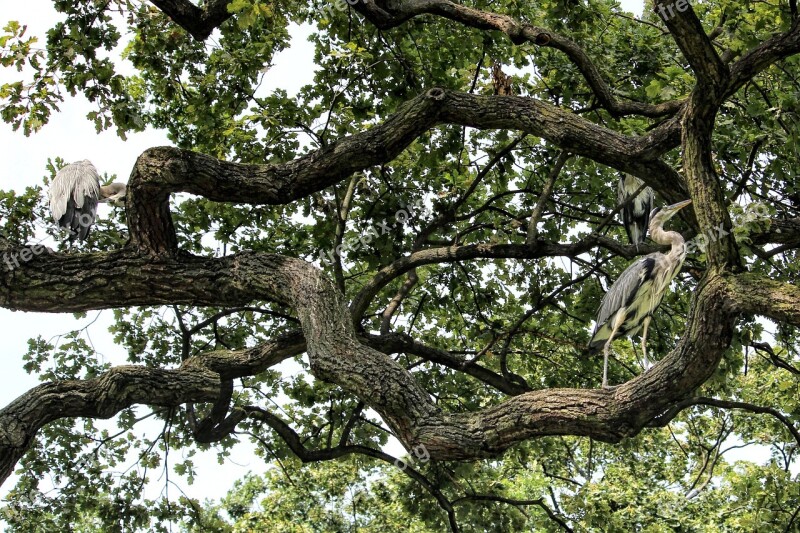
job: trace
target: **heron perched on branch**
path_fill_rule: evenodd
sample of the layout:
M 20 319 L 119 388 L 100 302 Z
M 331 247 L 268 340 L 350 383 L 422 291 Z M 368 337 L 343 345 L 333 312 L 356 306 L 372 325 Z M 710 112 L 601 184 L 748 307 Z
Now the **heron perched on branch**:
M 612 341 L 619 337 L 636 335 L 643 327 L 642 340 L 643 359 L 645 370 L 649 367 L 646 350 L 647 330 L 653 313 L 660 304 L 672 280 L 680 270 L 686 255 L 686 249 L 683 237 L 677 232 L 664 230 L 663 225 L 681 209 L 690 204 L 692 200 L 687 200 L 666 207 L 654 209 L 650 215 L 649 229 L 652 240 L 659 244 L 671 244 L 671 249 L 667 254 L 656 252 L 637 260 L 626 269 L 612 285 L 603 298 L 597 315 L 595 328 L 589 346 L 590 351 L 597 351 L 602 345 L 604 353 L 604 361 L 602 386 L 607 387 L 608 354 Z
M 623 204 L 623 223 L 631 244 L 635 245 L 638 252 L 638 245 L 643 242 L 647 231 L 654 197 L 653 189 L 648 186 L 643 188 L 645 182 L 629 174 L 625 174 L 620 177 L 618 184 L 618 204 Z
M 88 160 L 83 160 L 65 166 L 58 171 L 52 182 L 48 193 L 50 208 L 53 218 L 61 227 L 67 228 L 70 234 L 70 241 L 76 239 L 85 240 L 95 219 L 98 202 L 112 202 L 123 199 L 126 193 L 126 185 L 121 183 L 114 183 L 104 186 L 100 186 L 100 177 L 94 165 Z

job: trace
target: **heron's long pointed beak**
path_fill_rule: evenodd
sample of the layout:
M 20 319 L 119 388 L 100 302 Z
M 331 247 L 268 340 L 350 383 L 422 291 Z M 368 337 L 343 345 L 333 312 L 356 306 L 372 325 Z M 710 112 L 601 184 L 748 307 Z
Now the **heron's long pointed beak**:
M 692 203 L 692 199 L 688 199 L 668 206 L 663 210 L 673 213 L 674 213 Z

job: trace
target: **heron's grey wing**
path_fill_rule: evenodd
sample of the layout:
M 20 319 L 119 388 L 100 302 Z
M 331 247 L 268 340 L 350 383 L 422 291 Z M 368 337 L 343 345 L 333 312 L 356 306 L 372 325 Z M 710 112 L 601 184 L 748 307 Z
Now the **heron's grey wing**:
M 67 175 L 71 173 L 64 171 L 70 166 L 68 165 L 58 171 L 51 184 L 48 192 L 51 214 L 54 220 L 60 223 L 60 219 L 63 217 L 67 210 L 67 204 L 72 194 L 72 178 Z
M 602 299 L 600 308 L 598 312 L 596 321 L 598 325 L 596 329 L 601 325 L 608 321 L 619 309 L 630 304 L 633 300 L 639 288 L 652 270 L 655 264 L 655 260 L 651 256 L 646 256 L 630 265 L 611 286 Z
M 79 209 L 83 208 L 84 201 L 94 202 L 94 208 L 96 212 L 96 203 L 100 198 L 100 176 L 93 164 L 86 160 L 76 164 L 77 169 L 73 172 L 76 176 L 73 180 L 74 184 L 73 193 L 73 197 Z
M 76 237 L 81 240 L 85 240 L 89 233 L 92 225 L 94 223 L 96 216 L 98 200 L 93 198 L 84 197 L 83 206 L 75 209 L 75 213 L 70 224 L 71 234 L 71 240 Z
M 635 300 L 643 285 L 651 274 L 656 260 L 651 255 L 637 261 L 628 267 L 608 290 L 601 303 L 596 322 L 589 344 L 590 351 L 596 351 L 606 343 L 613 333 L 612 319 L 622 308 L 626 308 L 626 315 L 631 312 L 628 308 Z M 617 337 L 625 334 L 623 330 L 618 330 Z

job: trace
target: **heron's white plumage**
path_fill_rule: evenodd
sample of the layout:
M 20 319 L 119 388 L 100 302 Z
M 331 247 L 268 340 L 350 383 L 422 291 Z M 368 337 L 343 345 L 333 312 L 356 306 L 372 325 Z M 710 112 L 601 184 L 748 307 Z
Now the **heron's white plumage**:
M 71 230 L 71 240 L 77 236 L 81 240 L 85 239 L 96 216 L 97 205 L 100 198 L 100 177 L 94 165 L 89 160 L 85 160 L 67 165 L 58 171 L 51 184 L 49 191 L 49 201 L 52 217 L 61 226 Z
M 99 200 L 101 203 L 108 202 L 112 203 L 125 198 L 126 194 L 126 185 L 122 183 L 112 183 L 108 185 L 100 187 L 100 193 L 101 199 Z

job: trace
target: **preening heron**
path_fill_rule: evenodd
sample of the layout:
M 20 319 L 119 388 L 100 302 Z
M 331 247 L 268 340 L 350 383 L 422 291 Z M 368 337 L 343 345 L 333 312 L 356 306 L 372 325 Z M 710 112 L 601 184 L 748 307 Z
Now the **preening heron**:
M 94 165 L 88 160 L 83 160 L 65 166 L 58 171 L 51 184 L 48 195 L 51 213 L 58 225 L 68 229 L 70 242 L 75 239 L 85 240 L 96 217 L 97 203 L 102 202 L 116 201 L 125 197 L 126 189 L 125 183 L 114 183 L 104 186 L 100 186 L 100 177 Z
M 630 241 L 638 249 L 638 245 L 643 242 L 647 231 L 654 197 L 653 189 L 648 186 L 635 195 L 638 190 L 644 185 L 643 181 L 629 174 L 623 174 L 618 183 L 618 204 L 624 204 L 622 210 L 624 227 Z
M 683 237 L 677 232 L 664 230 L 663 225 L 681 209 L 690 204 L 691 199 L 665 207 L 654 209 L 650 215 L 649 229 L 652 240 L 659 244 L 671 244 L 671 250 L 666 254 L 656 252 L 637 260 L 627 268 L 613 284 L 603 298 L 596 319 L 596 324 L 589 346 L 590 351 L 596 351 L 603 345 L 604 361 L 602 386 L 607 387 L 608 354 L 612 341 L 619 337 L 636 335 L 643 327 L 642 340 L 642 348 L 645 370 L 649 367 L 646 349 L 647 332 L 652 314 L 660 304 L 670 283 L 679 271 L 686 257 L 686 249 Z

